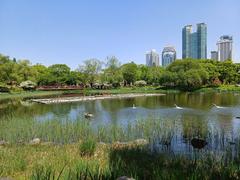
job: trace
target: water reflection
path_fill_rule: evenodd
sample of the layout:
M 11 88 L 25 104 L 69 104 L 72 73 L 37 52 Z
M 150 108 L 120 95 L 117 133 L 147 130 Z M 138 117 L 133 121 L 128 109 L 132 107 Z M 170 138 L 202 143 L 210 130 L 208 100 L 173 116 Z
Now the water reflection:
M 91 113 L 95 116 L 91 120 L 92 126 L 97 127 L 100 125 L 121 125 L 125 126 L 129 123 L 133 123 L 139 120 L 144 119 L 142 120 L 154 119 L 165 122 L 171 122 L 171 127 L 169 132 L 164 139 L 156 139 L 158 147 L 170 149 L 174 151 L 191 151 L 192 147 L 189 145 L 192 138 L 197 137 L 208 139 L 209 144 L 208 144 L 207 148 L 221 150 L 227 143 L 235 141 L 235 137 L 239 134 L 240 120 L 235 117 L 240 116 L 240 97 L 238 94 L 230 93 L 180 93 L 178 94 L 168 94 L 164 96 L 131 98 L 123 99 L 113 99 L 71 103 L 46 105 L 40 104 L 33 104 L 21 101 L 4 101 L 0 102 L 0 121 L 6 117 L 11 118 L 12 116 L 23 117 L 33 117 L 39 122 L 44 122 L 48 120 L 66 120 L 75 121 L 80 118 L 84 119 L 84 113 L 87 112 Z M 213 106 L 213 104 L 225 107 L 223 108 L 218 108 Z M 176 104 L 184 109 L 178 109 L 173 105 Z M 214 133 L 210 138 L 209 136 L 209 131 Z M 134 103 L 136 109 L 132 108 Z M 170 140 L 166 138 L 171 137 Z M 225 137 L 219 137 L 223 135 Z

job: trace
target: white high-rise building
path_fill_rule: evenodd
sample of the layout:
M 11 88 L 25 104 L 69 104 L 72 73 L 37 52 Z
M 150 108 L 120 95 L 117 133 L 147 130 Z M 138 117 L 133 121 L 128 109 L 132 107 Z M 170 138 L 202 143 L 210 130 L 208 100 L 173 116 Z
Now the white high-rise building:
M 225 36 L 221 36 L 219 41 L 217 42 L 218 50 L 218 60 L 220 61 L 224 61 L 230 59 L 232 60 L 233 56 L 233 40 L 232 36 L 224 35 Z
M 153 50 L 152 48 L 152 50 L 146 53 L 146 65 L 149 66 L 159 66 L 159 55 L 154 48 Z

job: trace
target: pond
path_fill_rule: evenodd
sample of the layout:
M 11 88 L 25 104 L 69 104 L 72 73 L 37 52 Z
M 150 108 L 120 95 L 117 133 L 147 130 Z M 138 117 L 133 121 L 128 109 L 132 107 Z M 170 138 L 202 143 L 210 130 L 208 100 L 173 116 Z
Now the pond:
M 69 103 L 53 104 L 43 104 L 31 103 L 27 101 L 19 100 L 6 101 L 0 102 L 0 123 L 10 131 L 12 124 L 7 123 L 13 119 L 34 119 L 35 123 L 39 124 L 55 120 L 62 122 L 67 120 L 73 123 L 81 119 L 88 122 L 92 128 L 96 128 L 102 126 L 108 127 L 113 126 L 119 126 L 125 128 L 132 124 L 142 120 L 146 123 L 153 121 L 161 122 L 162 127 L 157 134 L 152 133 L 154 139 L 152 140 L 154 149 L 170 149 L 174 152 L 181 152 L 192 151 L 190 144 L 191 137 L 200 137 L 205 139 L 209 142 L 205 149 L 221 151 L 226 148 L 229 144 L 234 144 L 238 142 L 238 138 L 240 123 L 240 119 L 236 118 L 240 116 L 240 94 L 236 93 L 173 93 L 162 96 L 142 97 L 119 99 L 111 99 L 90 101 Z M 0 138 L 7 138 L 6 131 L 0 128 Z M 92 113 L 93 117 L 90 119 L 86 119 L 83 114 L 87 112 Z M 141 133 L 135 136 L 135 138 L 143 138 Z M 15 127 L 14 133 L 21 134 Z M 168 145 L 165 141 L 169 141 Z

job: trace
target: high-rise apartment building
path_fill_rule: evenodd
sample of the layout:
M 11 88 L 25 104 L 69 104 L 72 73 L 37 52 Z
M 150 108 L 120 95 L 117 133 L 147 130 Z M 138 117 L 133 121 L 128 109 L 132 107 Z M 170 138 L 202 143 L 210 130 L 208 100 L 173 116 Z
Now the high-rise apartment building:
M 183 28 L 182 33 L 182 58 L 184 59 L 188 58 L 201 59 L 206 59 L 207 57 L 207 25 L 204 23 L 200 23 L 198 24 L 197 25 L 197 30 L 196 32 L 192 32 L 192 25 L 188 25 Z
M 152 50 L 146 53 L 146 65 L 149 66 L 159 66 L 159 55 L 154 48 L 153 50 L 152 48 Z
M 217 42 L 218 50 L 218 60 L 220 61 L 224 61 L 228 59 L 231 59 L 232 61 L 233 55 L 233 40 L 232 36 L 224 35 L 225 36 L 221 36 L 219 41 Z
M 176 51 L 174 47 L 165 47 L 162 52 L 162 66 L 165 67 L 167 66 L 176 60 Z

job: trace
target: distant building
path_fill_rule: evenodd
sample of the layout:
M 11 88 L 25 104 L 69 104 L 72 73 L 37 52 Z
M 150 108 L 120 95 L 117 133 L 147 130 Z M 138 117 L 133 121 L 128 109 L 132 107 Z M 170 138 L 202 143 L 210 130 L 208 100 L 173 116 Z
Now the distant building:
M 165 67 L 167 66 L 176 60 L 176 51 L 174 47 L 165 47 L 162 52 L 162 66 Z
M 182 57 L 183 59 L 190 58 L 191 56 L 191 45 L 192 47 L 191 41 L 192 29 L 192 25 L 188 25 L 184 27 L 182 31 Z
M 211 51 L 211 59 L 214 60 L 218 60 L 218 52 L 216 51 Z
M 156 51 L 155 49 L 152 50 L 146 53 L 146 65 L 149 66 L 159 66 L 159 55 Z
M 228 59 L 231 59 L 232 61 L 233 55 L 233 40 L 232 36 L 224 35 L 225 36 L 221 36 L 219 41 L 217 42 L 218 50 L 218 60 L 220 61 L 224 61 Z
M 182 31 L 182 58 L 184 59 L 188 58 L 201 59 L 207 59 L 207 25 L 204 23 L 201 23 L 197 24 L 197 30 L 196 32 L 192 32 L 192 25 L 188 25 L 183 28 Z
M 193 32 L 195 33 L 192 33 L 191 38 L 191 50 L 190 57 L 194 59 L 198 59 L 198 36 L 197 32 Z

